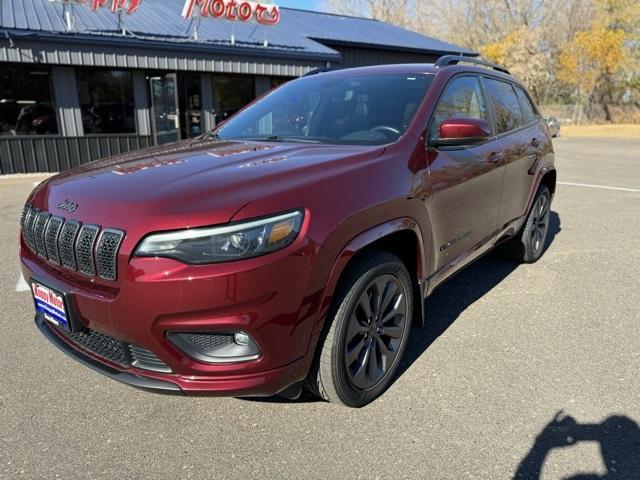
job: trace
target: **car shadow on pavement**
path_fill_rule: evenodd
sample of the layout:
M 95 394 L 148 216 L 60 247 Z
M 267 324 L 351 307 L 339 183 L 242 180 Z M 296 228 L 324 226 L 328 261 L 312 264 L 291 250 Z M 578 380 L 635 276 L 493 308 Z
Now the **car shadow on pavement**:
M 400 377 L 457 319 L 468 307 L 481 298 L 501 282 L 520 265 L 506 259 L 499 248 L 476 261 L 440 286 L 425 302 L 425 326 L 421 329 L 414 329 L 400 366 L 396 378 Z M 561 230 L 560 218 L 556 211 L 551 211 L 549 227 L 545 251 L 549 248 Z
M 604 475 L 580 473 L 567 477 L 562 477 L 568 480 L 627 480 L 640 478 L 640 425 L 629 417 L 618 415 L 610 416 L 600 424 L 581 424 L 570 416 L 563 416 L 562 412 L 558 412 L 537 437 L 533 446 L 521 462 L 514 476 L 514 480 L 540 480 L 544 464 L 551 450 L 572 446 L 580 442 L 595 442 L 599 444 L 603 462 L 607 470 Z
M 398 379 L 426 350 L 431 344 L 450 327 L 463 311 L 497 285 L 519 266 L 516 263 L 503 259 L 499 251 L 491 253 L 480 259 L 447 281 L 430 296 L 427 302 L 425 326 L 421 329 L 414 329 L 394 381 Z M 243 400 L 254 401 L 266 403 L 304 403 L 321 401 L 316 397 L 304 389 L 299 399 L 290 399 L 280 396 L 266 397 L 242 397 Z M 553 210 L 550 215 L 550 222 L 545 251 L 548 249 L 561 229 L 560 216 Z

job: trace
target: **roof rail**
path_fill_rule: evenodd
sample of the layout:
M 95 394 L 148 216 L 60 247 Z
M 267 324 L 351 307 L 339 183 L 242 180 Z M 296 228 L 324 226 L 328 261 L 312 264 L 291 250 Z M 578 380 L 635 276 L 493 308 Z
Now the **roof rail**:
M 442 68 L 462 62 L 476 64 L 491 68 L 506 74 L 510 75 L 510 72 L 505 68 L 491 62 L 472 57 L 456 55 L 446 55 L 437 59 L 434 65 L 438 68 Z
M 323 68 L 318 68 L 310 71 L 301 76 L 303 77 L 312 76 L 318 74 L 339 70 L 343 69 L 340 67 L 321 67 Z

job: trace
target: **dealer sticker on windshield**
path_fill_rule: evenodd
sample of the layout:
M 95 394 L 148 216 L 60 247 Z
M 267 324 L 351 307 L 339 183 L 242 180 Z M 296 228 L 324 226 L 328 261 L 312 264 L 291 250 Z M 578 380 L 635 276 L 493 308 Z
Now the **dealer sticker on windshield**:
M 54 324 L 65 329 L 69 329 L 69 324 L 64 302 L 63 295 L 34 281 L 32 283 L 32 289 L 37 313 L 41 314 L 45 319 Z

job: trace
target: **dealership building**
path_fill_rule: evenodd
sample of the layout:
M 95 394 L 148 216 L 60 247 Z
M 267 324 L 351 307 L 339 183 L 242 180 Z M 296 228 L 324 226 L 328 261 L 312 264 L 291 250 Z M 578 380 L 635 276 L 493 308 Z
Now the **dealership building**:
M 198 136 L 262 93 L 286 81 L 319 68 L 344 67 L 392 63 L 432 62 L 444 54 L 475 54 L 465 49 L 375 20 L 277 7 L 273 5 L 230 0 L 13 0 L 0 0 L 0 174 L 64 170 L 88 161 L 149 146 Z

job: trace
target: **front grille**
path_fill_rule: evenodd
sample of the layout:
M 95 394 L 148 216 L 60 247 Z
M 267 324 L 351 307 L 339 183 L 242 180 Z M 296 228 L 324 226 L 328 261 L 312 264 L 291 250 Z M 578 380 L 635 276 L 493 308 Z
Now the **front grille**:
M 60 258 L 58 244 L 59 235 L 63 225 L 64 219 L 52 216 L 49 221 L 45 234 L 46 255 L 50 261 L 58 265 L 60 264 Z
M 128 366 L 130 362 L 125 343 L 112 337 L 89 329 L 79 332 L 68 332 L 58 328 L 59 331 L 72 342 L 93 353 L 114 363 L 124 366 Z
M 33 227 L 33 231 L 37 254 L 45 258 L 46 258 L 45 233 L 47 225 L 50 215 L 46 212 L 40 212 L 37 216 Z
M 107 280 L 115 280 L 117 277 L 117 253 L 121 242 L 123 238 L 123 234 L 121 231 L 113 230 L 104 230 L 100 238 L 97 249 L 96 258 L 99 272 L 101 277 Z
M 130 366 L 156 372 L 171 373 L 172 369 L 150 351 L 142 347 L 122 341 L 110 336 L 88 329 L 78 332 L 69 332 L 56 326 L 55 329 L 71 343 L 76 345 L 106 360 L 124 367 Z
M 31 249 L 35 251 L 35 244 L 33 232 L 33 228 L 35 220 L 40 210 L 34 208 L 30 208 L 29 213 L 25 215 L 24 227 L 23 228 L 24 238 L 26 243 Z
M 91 225 L 85 225 L 81 227 L 76 246 L 76 257 L 79 271 L 87 275 L 92 276 L 96 276 L 96 270 L 93 256 L 94 252 L 94 247 L 96 238 L 99 231 L 99 227 Z
M 72 270 L 76 270 L 75 243 L 76 236 L 80 227 L 80 223 L 73 221 L 67 221 L 64 225 L 61 232 L 59 240 L 59 251 L 62 265 L 67 268 Z
M 60 265 L 70 270 L 79 271 L 85 275 L 94 277 L 99 276 L 106 280 L 115 281 L 117 277 L 117 261 L 119 249 L 125 234 L 123 231 L 108 228 L 103 230 L 99 226 L 91 225 L 84 225 L 79 222 L 52 215 L 27 205 L 23 211 L 20 221 L 25 242 L 30 249 L 53 264 Z

